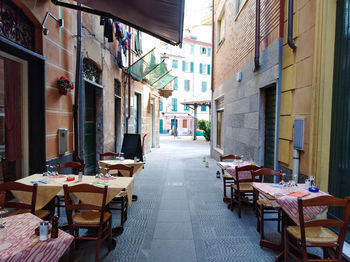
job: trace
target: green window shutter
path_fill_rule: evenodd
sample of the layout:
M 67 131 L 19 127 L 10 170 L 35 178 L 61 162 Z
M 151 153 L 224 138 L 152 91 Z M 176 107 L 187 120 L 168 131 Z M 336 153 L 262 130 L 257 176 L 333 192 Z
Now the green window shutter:
M 178 79 L 177 76 L 174 80 L 174 90 L 178 90 Z
M 190 53 L 193 54 L 194 52 L 194 46 L 195 45 L 191 44 L 191 49 Z
M 184 105 L 184 111 L 189 111 L 189 106 Z
M 184 61 L 182 61 L 182 71 L 185 72 L 186 68 L 186 62 Z
M 203 80 L 202 85 L 202 92 L 206 92 L 207 90 L 207 82 L 204 82 Z
M 163 102 L 160 102 L 159 105 L 159 110 L 162 111 L 163 111 Z
M 195 63 L 191 62 L 191 73 L 193 73 L 194 69 L 194 64 Z
M 178 68 L 178 60 L 172 60 L 172 68 Z
M 208 48 L 208 56 L 211 56 L 211 48 Z
M 201 106 L 201 111 L 206 111 L 206 106 Z
M 172 98 L 172 111 L 177 111 L 177 98 Z
M 189 91 L 189 80 L 184 80 L 184 89 L 185 91 Z
M 203 74 L 202 65 L 202 63 L 200 63 L 199 66 L 199 73 L 202 74 Z
M 207 71 L 208 69 L 207 74 L 210 75 L 211 70 L 210 69 L 210 65 L 208 65 Z
M 200 48 L 200 55 L 202 55 L 203 54 L 201 45 L 199 48 Z

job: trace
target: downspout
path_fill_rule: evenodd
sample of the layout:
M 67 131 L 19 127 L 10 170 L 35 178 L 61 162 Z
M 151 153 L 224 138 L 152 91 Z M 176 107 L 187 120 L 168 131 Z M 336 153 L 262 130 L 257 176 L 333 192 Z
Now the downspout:
M 258 70 L 260 65 L 259 66 L 260 50 L 260 0 L 256 0 L 256 16 L 255 35 L 255 52 L 254 63 L 255 67 L 254 68 L 254 72 Z
M 81 11 L 77 11 L 77 41 L 76 62 L 75 84 L 75 86 L 76 86 L 74 94 L 73 116 L 74 120 L 74 150 L 73 157 L 74 161 L 78 156 L 82 155 L 81 154 L 79 146 L 79 129 L 78 118 L 79 98 L 79 94 L 81 87 L 81 33 L 82 29 L 81 18 Z M 76 5 L 81 6 L 80 2 Z
M 128 115 L 126 119 L 126 133 L 128 133 L 128 122 L 131 116 L 131 107 L 130 109 L 131 103 L 131 75 L 129 72 L 128 77 Z M 131 61 L 131 44 L 129 44 L 128 61 L 128 68 L 130 67 Z M 130 32 L 130 25 L 128 28 L 129 34 Z
M 295 51 L 296 50 L 296 46 L 294 42 L 293 41 L 293 6 L 294 6 L 293 2 L 294 2 L 293 0 L 289 0 L 288 3 L 288 37 L 287 42 L 290 47 L 291 48 Z
M 211 100 L 210 115 L 211 126 L 210 135 L 210 157 L 213 158 L 213 122 L 214 104 L 214 99 L 213 95 L 214 89 L 214 52 L 215 54 L 214 47 L 214 4 L 215 0 L 212 0 L 212 37 L 211 62 Z
M 275 170 L 279 170 L 278 153 L 279 155 L 279 134 L 280 118 L 281 96 L 282 75 L 283 49 L 284 27 L 284 21 L 285 15 L 284 10 L 285 4 L 285 0 L 281 0 L 280 3 L 280 11 L 279 32 L 279 40 L 278 61 L 278 75 L 277 90 L 276 103 L 277 107 L 276 114 L 276 126 L 275 145 L 274 166 Z

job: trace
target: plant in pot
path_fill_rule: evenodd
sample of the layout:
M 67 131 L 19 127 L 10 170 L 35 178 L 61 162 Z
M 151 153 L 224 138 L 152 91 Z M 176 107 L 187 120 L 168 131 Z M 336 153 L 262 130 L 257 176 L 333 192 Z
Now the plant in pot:
M 59 89 L 60 94 L 66 95 L 68 91 L 72 90 L 74 89 L 74 85 L 73 81 L 71 81 L 67 78 L 63 76 L 61 76 L 57 81 Z

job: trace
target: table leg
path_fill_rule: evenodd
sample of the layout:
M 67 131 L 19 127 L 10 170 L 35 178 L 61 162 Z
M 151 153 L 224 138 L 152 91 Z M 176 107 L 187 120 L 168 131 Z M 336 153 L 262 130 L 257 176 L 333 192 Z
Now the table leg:
M 282 250 L 278 256 L 277 256 L 275 261 L 277 262 L 281 262 L 284 261 L 284 250 L 285 232 L 286 228 L 288 224 L 288 216 L 282 208 L 282 224 L 281 241 L 281 250 Z
M 121 225 L 117 226 L 113 228 L 112 229 L 112 236 L 118 236 L 122 234 L 124 229 L 123 226 L 124 225 Z

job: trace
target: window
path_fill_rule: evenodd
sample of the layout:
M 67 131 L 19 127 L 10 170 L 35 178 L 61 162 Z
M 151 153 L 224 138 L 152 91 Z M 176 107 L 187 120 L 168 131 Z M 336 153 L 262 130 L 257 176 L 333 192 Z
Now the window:
M 172 98 L 172 111 L 176 112 L 177 110 L 177 98 Z
M 183 119 L 183 128 L 187 128 L 187 120 L 185 119 Z
M 208 55 L 210 58 L 211 54 L 211 48 L 208 48 Z
M 185 105 L 184 106 L 184 111 L 189 111 L 189 106 Z
M 159 102 L 159 110 L 162 111 L 163 111 L 163 102 Z
M 184 89 L 185 91 L 189 91 L 190 89 L 190 80 L 184 80 Z
M 182 71 L 185 72 L 191 72 L 191 73 L 193 72 L 194 64 L 195 63 L 191 62 L 182 61 Z
M 203 55 L 207 55 L 207 48 L 206 47 L 202 47 L 201 45 L 200 50 L 200 54 Z
M 203 81 L 202 84 L 202 90 L 201 88 L 202 92 L 206 92 L 207 90 L 207 82 Z
M 194 44 L 191 44 L 191 46 L 190 53 L 193 54 L 194 54 Z
M 204 112 L 206 111 L 206 106 L 204 105 L 201 106 L 201 111 Z
M 178 68 L 178 60 L 172 60 L 172 68 Z
M 236 8 L 235 12 L 236 10 L 236 14 L 237 16 L 240 10 L 240 6 L 242 1 L 240 0 L 236 0 Z
M 200 63 L 199 66 L 199 73 L 202 74 L 206 75 L 210 75 L 211 71 L 210 69 L 210 65 L 208 64 L 204 64 Z
M 173 88 L 174 90 L 178 90 L 178 79 L 177 76 L 174 80 L 173 84 Z
M 217 33 L 217 47 L 221 47 L 220 46 L 223 42 L 225 39 L 225 14 L 226 13 L 222 12 L 218 20 L 217 25 L 218 28 Z
M 222 147 L 223 131 L 223 110 L 219 111 L 217 111 L 217 141 L 216 146 L 221 149 Z

